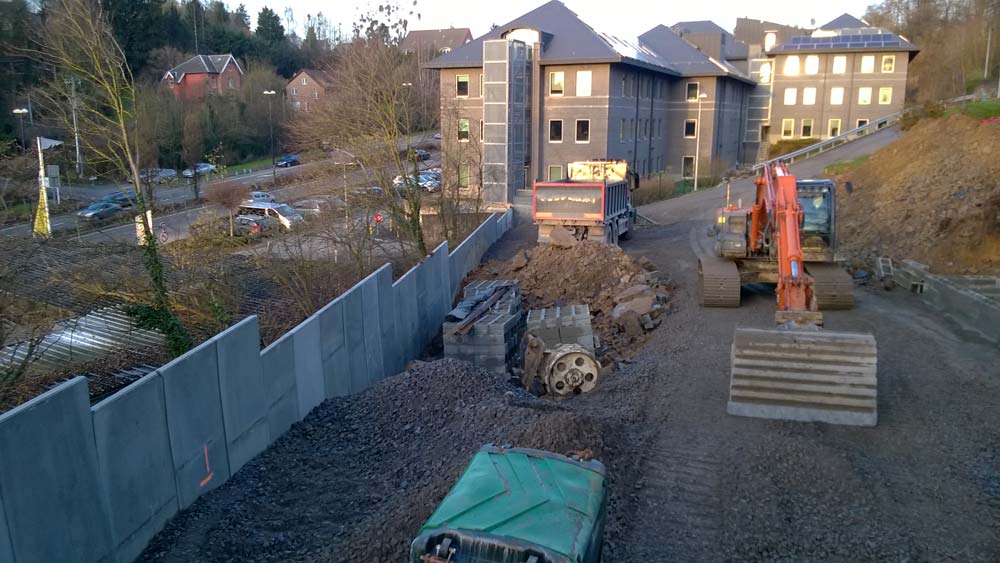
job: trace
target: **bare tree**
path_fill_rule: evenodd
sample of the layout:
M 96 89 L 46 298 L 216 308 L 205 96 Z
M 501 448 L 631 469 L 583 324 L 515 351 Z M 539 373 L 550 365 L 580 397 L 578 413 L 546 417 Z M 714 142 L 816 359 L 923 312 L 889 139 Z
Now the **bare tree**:
M 209 188 L 206 194 L 206 200 L 227 210 L 229 218 L 229 232 L 231 237 L 234 236 L 234 213 L 246 196 L 244 188 L 237 184 L 223 182 Z
M 140 172 L 137 93 L 132 74 L 121 48 L 114 37 L 100 3 L 89 0 L 56 0 L 48 4 L 43 43 L 34 53 L 39 60 L 55 70 L 55 77 L 40 91 L 46 111 L 59 119 L 68 127 L 72 120 L 69 105 L 69 86 L 64 78 L 72 77 L 80 82 L 76 92 L 78 103 L 78 127 L 81 139 L 93 160 L 109 167 L 132 184 L 144 236 L 144 263 L 152 287 L 152 305 L 141 317 L 165 333 L 173 353 L 181 353 L 191 346 L 190 338 L 170 308 L 170 300 L 156 238 L 146 212 L 149 207 L 143 193 Z

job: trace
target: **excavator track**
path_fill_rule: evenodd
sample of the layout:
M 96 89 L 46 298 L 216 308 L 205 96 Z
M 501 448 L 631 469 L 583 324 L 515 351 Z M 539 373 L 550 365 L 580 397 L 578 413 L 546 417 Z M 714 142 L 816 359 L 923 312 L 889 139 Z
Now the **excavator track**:
M 732 415 L 786 420 L 811 421 L 860 426 L 875 426 L 877 422 L 877 351 L 874 337 L 868 334 L 780 329 L 736 329 L 733 342 L 730 396 L 726 411 Z
M 837 310 L 852 309 L 854 305 L 854 282 L 850 275 L 835 263 L 806 263 L 806 272 L 813 278 L 813 286 L 819 310 Z
M 741 284 L 739 270 L 734 262 L 714 257 L 705 257 L 700 259 L 700 272 L 702 287 L 702 305 L 706 307 L 739 307 Z

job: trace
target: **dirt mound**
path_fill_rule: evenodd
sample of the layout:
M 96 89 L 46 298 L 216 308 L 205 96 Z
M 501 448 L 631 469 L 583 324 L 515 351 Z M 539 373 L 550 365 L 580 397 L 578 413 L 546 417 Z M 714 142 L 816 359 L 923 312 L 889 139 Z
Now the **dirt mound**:
M 646 334 L 629 334 L 612 318 L 611 313 L 616 304 L 615 298 L 638 284 L 650 285 L 660 293 L 667 293 L 667 289 L 658 283 L 654 265 L 646 261 L 642 262 L 626 254 L 618 247 L 612 247 L 600 242 L 585 240 L 567 248 L 546 244 L 518 253 L 512 260 L 488 262 L 472 273 L 467 280 L 516 279 L 520 284 L 525 307 L 529 309 L 540 309 L 558 305 L 588 304 L 592 315 L 592 327 L 603 343 L 616 356 L 627 359 L 634 355 L 646 340 Z
M 500 378 L 462 362 L 446 359 L 428 363 L 415 362 L 411 369 L 388 379 L 358 395 L 326 401 L 219 489 L 170 522 L 148 547 L 141 560 L 194 561 L 342 561 L 359 557 L 366 561 L 399 561 L 407 553 L 409 544 L 476 451 L 486 443 L 543 449 L 560 453 L 589 449 L 599 458 L 605 450 L 597 421 L 554 402 L 536 398 L 504 378 Z
M 923 120 L 902 135 L 899 140 L 871 155 L 862 166 L 839 177 L 853 183 L 853 193 L 847 193 L 841 186 L 839 196 L 841 218 L 840 239 L 845 252 L 857 261 L 872 264 L 877 255 L 887 255 L 897 259 L 910 258 L 929 265 L 933 272 L 948 274 L 1000 274 L 1000 122 L 981 123 L 960 113 L 943 118 Z

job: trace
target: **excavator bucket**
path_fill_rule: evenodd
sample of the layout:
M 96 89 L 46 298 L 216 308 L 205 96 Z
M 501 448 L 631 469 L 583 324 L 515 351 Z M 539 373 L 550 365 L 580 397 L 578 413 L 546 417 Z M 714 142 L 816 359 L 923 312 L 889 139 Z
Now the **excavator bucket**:
M 877 351 L 874 336 L 868 334 L 780 329 L 775 330 L 739 328 L 734 333 L 730 394 L 727 411 L 731 415 L 799 421 L 813 421 L 844 425 L 873 426 L 877 425 Z

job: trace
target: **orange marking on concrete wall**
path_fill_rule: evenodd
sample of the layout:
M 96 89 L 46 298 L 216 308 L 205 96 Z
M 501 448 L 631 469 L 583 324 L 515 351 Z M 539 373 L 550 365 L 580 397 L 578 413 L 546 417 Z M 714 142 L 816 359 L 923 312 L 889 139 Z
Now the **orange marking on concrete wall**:
M 203 449 L 205 461 L 206 469 L 206 476 L 200 483 L 200 487 L 203 487 L 212 480 L 215 474 L 211 471 L 209 461 L 207 446 L 207 445 L 203 445 Z

